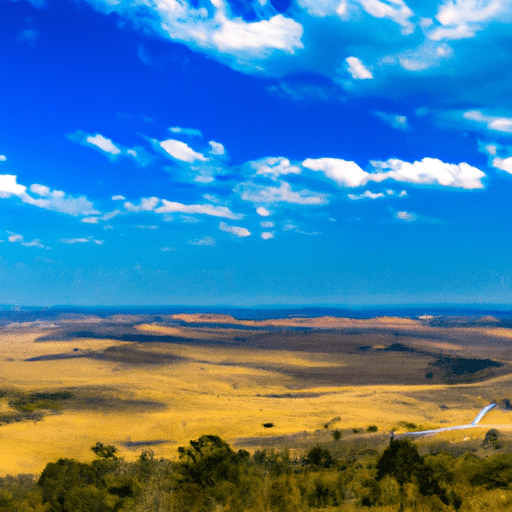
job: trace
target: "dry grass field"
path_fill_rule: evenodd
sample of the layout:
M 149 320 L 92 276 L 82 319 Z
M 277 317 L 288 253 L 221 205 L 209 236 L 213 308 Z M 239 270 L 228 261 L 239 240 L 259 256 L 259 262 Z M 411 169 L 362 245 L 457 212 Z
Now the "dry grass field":
M 364 320 L 338 319 L 301 319 L 241 323 L 229 317 L 182 316 L 160 318 L 118 317 L 57 322 L 49 328 L 29 323 L 0 327 L 0 475 L 40 472 L 46 463 L 63 456 L 86 460 L 93 458 L 89 448 L 98 441 L 116 445 L 127 460 L 134 460 L 143 448 L 151 448 L 157 457 L 176 458 L 176 448 L 203 434 L 217 434 L 236 447 L 299 447 L 322 440 L 332 442 L 332 430 L 343 432 L 343 442 L 364 443 L 373 438 L 384 444 L 391 430 L 407 431 L 406 422 L 428 429 L 470 423 L 485 404 L 510 398 L 512 381 L 512 341 L 509 329 L 482 327 L 438 327 L 414 320 L 391 318 Z M 512 413 L 501 407 L 489 413 L 481 424 L 500 424 L 505 431 L 512 422 Z M 485 435 L 483 428 L 442 434 L 449 441 Z M 365 429 L 372 424 L 378 427 L 378 434 L 354 433 L 352 429 Z

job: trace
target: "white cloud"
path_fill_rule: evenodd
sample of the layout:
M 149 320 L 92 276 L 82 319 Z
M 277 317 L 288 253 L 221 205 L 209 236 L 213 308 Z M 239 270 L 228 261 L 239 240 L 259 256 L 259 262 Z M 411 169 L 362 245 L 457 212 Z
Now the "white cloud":
M 397 211 L 399 212 L 395 212 L 395 218 L 402 221 L 408 222 L 412 222 L 418 219 L 417 215 L 413 213 L 405 211 Z
M 455 40 L 473 38 L 478 31 L 482 30 L 485 24 L 493 19 L 497 19 L 502 13 L 505 8 L 502 1 L 494 0 L 446 0 L 439 8 L 435 17 L 442 26 L 433 29 L 427 36 L 432 40 Z
M 235 220 L 243 218 L 244 214 L 234 214 L 229 208 L 225 206 L 206 204 L 196 204 L 186 205 L 182 203 L 170 201 L 162 199 L 162 206 L 153 211 L 157 213 L 167 214 L 171 213 L 202 214 L 217 217 L 221 217 Z
M 147 230 L 157 230 L 159 229 L 157 225 L 136 225 L 134 226 L 136 229 Z
M 130 212 L 150 211 L 154 211 L 156 207 L 160 202 L 160 199 L 156 197 L 150 197 L 148 198 L 142 198 L 139 205 L 136 205 L 130 202 L 125 202 L 124 205 L 125 209 Z
M 334 158 L 324 158 L 312 159 L 308 158 L 302 162 L 302 165 L 310 170 L 323 172 L 326 177 L 331 179 L 341 186 L 354 187 L 358 187 L 367 183 L 371 175 L 359 167 L 355 162 Z
M 445 163 L 438 159 L 426 157 L 419 161 L 411 163 L 396 159 L 390 159 L 385 162 L 377 161 L 371 161 L 372 165 L 381 172 L 371 175 L 371 179 L 375 181 L 381 181 L 387 179 L 392 179 L 396 181 L 418 184 L 428 184 L 467 189 L 476 189 L 485 188 L 481 180 L 486 176 L 482 171 L 466 163 L 453 164 Z
M 16 195 L 22 202 L 41 208 L 71 215 L 92 215 L 100 213 L 94 207 L 92 203 L 83 196 L 77 197 L 66 195 L 63 191 L 53 190 L 46 186 L 38 184 L 31 184 L 29 191 L 39 197 L 34 197 L 27 192 L 27 187 L 17 183 L 17 176 L 13 175 L 0 175 L 0 198 L 9 198 Z
M 267 157 L 259 160 L 252 161 L 248 163 L 251 168 L 255 170 L 257 175 L 269 176 L 276 181 L 281 175 L 296 174 L 300 174 L 301 170 L 298 166 L 292 165 L 288 159 L 283 157 Z
M 111 139 L 106 138 L 100 134 L 97 134 L 93 136 L 87 136 L 85 140 L 88 143 L 93 145 L 97 147 L 103 151 L 112 155 L 118 155 L 121 153 L 121 149 L 120 149 L 113 143 Z
M 116 209 L 111 212 L 109 212 L 102 216 L 102 220 L 105 221 L 111 220 L 113 218 L 122 213 L 120 210 Z
M 407 117 L 404 115 L 400 115 L 390 114 L 378 111 L 373 113 L 379 118 L 388 124 L 397 129 L 404 130 L 408 129 Z
M 267 229 L 272 228 L 275 226 L 275 223 L 271 221 L 264 221 L 260 222 L 260 227 Z
M 274 238 L 274 233 L 272 232 L 262 232 L 261 234 L 261 238 L 265 240 L 268 240 Z
M 491 130 L 507 133 L 512 133 L 512 118 L 500 116 L 495 116 L 487 115 L 478 110 L 474 110 L 470 111 L 463 112 L 463 117 L 468 120 L 477 122 L 485 124 L 488 129 Z
M 216 20 L 220 28 L 211 34 L 211 43 L 221 52 L 239 54 L 260 58 L 266 58 L 273 50 L 278 50 L 293 54 L 296 50 L 304 47 L 300 40 L 303 32 L 302 26 L 292 19 L 279 14 L 271 18 L 249 23 L 237 18 L 232 20 L 227 18 L 223 12 L 217 12 Z
M 230 233 L 238 237 L 247 237 L 251 235 L 250 231 L 243 227 L 235 226 L 230 226 L 223 222 L 222 221 L 219 225 L 219 229 L 226 232 Z
M 212 140 L 208 142 L 211 148 L 209 153 L 216 156 L 220 156 L 225 154 L 225 150 L 224 146 L 220 143 L 219 143 Z
M 24 242 L 24 236 L 20 234 L 15 233 L 8 231 L 9 236 L 8 237 L 8 241 L 11 243 L 20 243 L 20 245 L 27 247 L 35 247 L 39 248 L 50 249 L 50 248 L 41 243 L 41 239 L 34 239 L 29 242 Z
M 352 200 L 358 200 L 367 198 L 370 199 L 375 199 L 385 197 L 385 194 L 381 193 L 374 193 L 368 190 L 358 195 L 354 194 L 348 194 L 348 197 Z
M 257 11 L 257 19 L 253 21 L 246 21 L 231 14 L 229 4 L 224 0 L 215 0 L 196 7 L 183 0 L 136 0 L 132 2 L 100 0 L 89 0 L 98 8 L 109 13 L 116 11 L 122 16 L 134 19 L 135 24 L 160 35 L 185 44 L 190 48 L 207 54 L 238 69 L 246 70 L 251 72 L 263 70 L 262 62 L 274 55 L 289 55 L 304 47 L 301 41 L 303 26 L 293 19 L 276 13 L 270 2 L 261 1 L 254 6 Z
M 71 245 L 79 243 L 93 243 L 97 245 L 101 245 L 105 242 L 103 240 L 99 240 L 95 239 L 91 236 L 87 237 L 65 238 L 63 238 L 59 239 L 60 242 L 66 244 L 71 244 Z
M 510 174 L 512 174 L 512 157 L 509 157 L 504 159 L 497 157 L 492 160 L 492 166 L 499 169 L 504 171 Z
M 6 161 L 7 159 L 5 155 L 0 155 L 0 161 Z
M 168 129 L 173 133 L 179 133 L 193 137 L 201 137 L 203 136 L 201 131 L 197 129 L 189 128 L 176 127 L 172 127 Z
M 110 198 L 114 201 L 122 201 L 126 199 L 126 197 L 122 195 L 115 195 Z
M 401 0 L 387 0 L 383 1 L 379 0 L 358 0 L 367 13 L 377 18 L 387 18 L 392 20 L 402 27 L 402 34 L 406 35 L 411 34 L 414 30 L 414 24 L 409 20 L 415 13 Z
M 81 219 L 82 224 L 83 223 L 93 224 L 97 224 L 99 222 L 99 218 L 97 217 L 85 217 Z
M 503 2 L 495 0 L 447 0 L 439 8 L 435 18 L 443 25 L 459 25 L 463 23 L 474 22 L 484 22 L 496 17 L 496 15 L 503 11 L 504 7 Z
M 266 217 L 271 215 L 271 212 L 266 208 L 261 206 L 257 208 L 256 207 L 256 212 L 259 216 Z
M 14 195 L 20 197 L 25 194 L 26 187 L 17 183 L 17 175 L 10 175 L 0 175 L 0 198 L 8 198 Z
M 216 245 L 216 242 L 214 238 L 210 236 L 205 236 L 205 237 L 198 239 L 192 240 L 188 242 L 189 244 L 199 246 L 207 246 L 212 247 Z
M 24 237 L 22 235 L 14 233 L 10 233 L 10 234 L 8 237 L 8 241 L 12 243 L 19 242 L 23 241 Z
M 196 160 L 203 161 L 209 160 L 203 155 L 195 151 L 189 146 L 184 142 L 173 139 L 169 139 L 160 142 L 159 144 L 162 148 L 167 153 L 174 158 L 181 161 L 191 163 L 195 162 Z
M 347 69 L 348 71 L 354 79 L 358 79 L 362 80 L 369 79 L 373 79 L 373 76 L 370 70 L 367 69 L 361 60 L 354 56 L 350 56 L 345 59 L 348 65 Z
M 234 190 L 240 194 L 243 200 L 255 203 L 267 203 L 269 204 L 282 202 L 286 203 L 302 205 L 322 205 L 328 203 L 327 194 L 318 193 L 304 189 L 297 192 L 292 190 L 291 186 L 288 182 L 281 181 L 279 187 L 265 186 L 257 185 L 251 182 L 243 183 L 239 184 Z

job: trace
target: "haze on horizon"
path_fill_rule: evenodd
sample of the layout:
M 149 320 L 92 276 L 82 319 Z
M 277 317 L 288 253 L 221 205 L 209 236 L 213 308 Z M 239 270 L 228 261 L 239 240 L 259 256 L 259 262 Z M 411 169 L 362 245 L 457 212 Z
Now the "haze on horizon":
M 182 0 L 114 2 L 103 0 L 0 1 L 2 83 L 0 137 L 0 305 L 179 305 L 344 304 L 512 304 L 511 233 L 512 152 L 511 39 L 512 8 L 503 0 L 452 0 L 421 2 L 414 0 Z

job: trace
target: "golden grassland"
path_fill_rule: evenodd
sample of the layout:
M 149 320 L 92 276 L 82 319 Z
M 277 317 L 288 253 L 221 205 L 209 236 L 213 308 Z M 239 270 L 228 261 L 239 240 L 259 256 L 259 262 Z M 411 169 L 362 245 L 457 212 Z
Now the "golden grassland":
M 235 344 L 233 340 L 248 333 L 233 329 L 155 325 L 146 323 L 136 326 L 141 333 L 156 333 L 188 339 L 190 343 L 137 343 L 104 338 L 73 338 L 62 341 L 51 341 L 51 330 L 25 328 L 0 332 L 0 387 L 8 392 L 0 401 L 0 414 L 11 410 L 9 396 L 38 392 L 68 391 L 74 396 L 62 402 L 61 410 L 46 412 L 42 419 L 3 424 L 0 428 L 0 475 L 40 472 L 47 462 L 66 456 L 88 461 L 93 456 L 89 448 L 98 441 L 116 445 L 127 460 L 134 460 L 143 448 L 151 447 L 157 457 L 175 458 L 177 447 L 206 433 L 218 435 L 237 447 L 254 447 L 255 438 L 263 446 L 284 446 L 287 436 L 301 433 L 314 440 L 319 431 L 325 438 L 326 428 L 346 430 L 377 425 L 380 432 L 389 432 L 404 421 L 431 428 L 470 423 L 482 407 L 492 401 L 507 397 L 511 389 L 512 375 L 507 374 L 482 382 L 459 385 L 435 384 L 376 384 L 361 378 L 358 385 L 340 383 L 333 376 L 351 371 L 362 375 L 391 374 L 397 377 L 408 372 L 424 372 L 425 362 L 406 353 L 379 352 L 378 357 L 347 350 L 304 350 L 304 343 L 287 350 L 284 342 L 274 349 L 255 344 Z M 512 412 L 490 411 L 482 423 L 507 425 L 512 423 Z M 466 431 L 444 433 L 441 437 L 451 440 L 485 435 L 478 428 Z M 460 352 L 460 343 L 443 340 L 426 340 L 438 349 Z M 372 325 L 392 325 L 396 329 L 397 319 L 381 319 Z M 226 343 L 205 343 L 220 338 Z M 408 328 L 411 323 L 398 319 Z M 414 337 L 412 344 L 421 343 Z M 272 428 L 263 427 L 272 422 Z

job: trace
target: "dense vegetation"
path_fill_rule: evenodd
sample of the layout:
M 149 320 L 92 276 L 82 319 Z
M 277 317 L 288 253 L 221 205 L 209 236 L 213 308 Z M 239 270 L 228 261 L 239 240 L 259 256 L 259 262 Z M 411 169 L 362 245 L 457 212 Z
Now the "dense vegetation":
M 483 445 L 490 455 L 481 458 L 471 451 L 455 454 L 448 443 L 432 448 L 427 455 L 420 455 L 417 445 L 406 439 L 394 439 L 380 454 L 373 450 L 337 459 L 325 448 L 317 445 L 300 457 L 292 458 L 288 451 L 257 451 L 252 455 L 244 450 L 235 451 L 218 436 L 205 435 L 178 450 L 178 461 L 156 459 L 151 451 L 143 451 L 137 461 L 129 463 L 118 457 L 116 447 L 99 443 L 92 447 L 97 459 L 87 463 L 65 458 L 48 463 L 38 479 L 25 475 L 0 479 L 0 512 L 112 512 L 117 511 L 164 512 L 218 512 L 373 511 L 377 512 L 406 511 L 449 511 L 472 512 L 490 510 L 498 512 L 512 509 L 512 453 L 499 453 L 499 431 L 488 431 Z

